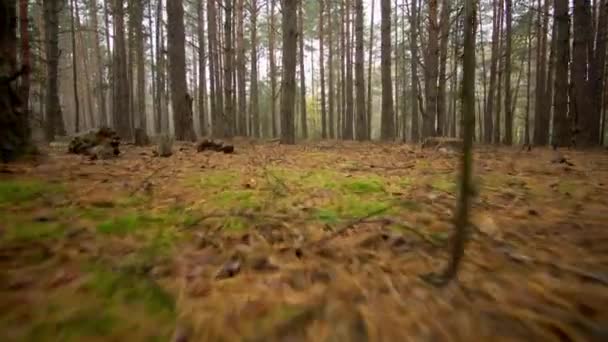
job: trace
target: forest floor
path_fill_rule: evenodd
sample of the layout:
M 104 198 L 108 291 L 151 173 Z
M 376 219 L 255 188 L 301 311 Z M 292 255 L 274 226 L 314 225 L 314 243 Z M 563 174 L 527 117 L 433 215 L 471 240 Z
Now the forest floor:
M 7 165 L 0 175 L 0 341 L 168 341 L 175 333 L 180 341 L 527 341 L 608 341 L 608 153 L 604 151 L 562 151 L 566 163 L 555 162 L 553 150 L 478 147 L 475 158 L 475 183 L 478 194 L 474 201 L 471 237 L 458 281 L 439 289 L 422 281 L 420 275 L 441 270 L 449 259 L 449 241 L 457 195 L 458 155 L 408 145 L 323 142 L 295 146 L 239 141 L 234 154 L 198 153 L 192 144 L 178 145 L 172 158 L 155 158 L 152 148 L 123 147 L 124 153 L 115 160 L 93 161 L 52 148 L 42 160 Z

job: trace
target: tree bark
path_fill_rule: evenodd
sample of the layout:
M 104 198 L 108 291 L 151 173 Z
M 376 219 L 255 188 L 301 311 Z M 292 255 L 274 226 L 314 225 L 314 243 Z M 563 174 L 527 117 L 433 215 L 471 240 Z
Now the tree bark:
M 56 135 L 62 136 L 66 134 L 63 120 L 63 116 L 59 100 L 58 87 L 58 68 L 60 52 L 59 47 L 59 20 L 58 15 L 60 8 L 58 0 L 44 0 L 43 4 L 44 10 L 46 54 L 47 65 L 46 90 L 46 118 L 47 122 L 46 127 L 46 136 L 48 141 L 53 141 Z
M 319 0 L 319 53 L 321 92 L 321 135 L 322 139 L 327 139 L 327 123 L 326 100 L 325 77 L 324 50 L 324 12 L 325 0 Z
M 302 138 L 306 140 L 308 136 L 307 121 L 306 94 L 306 86 L 304 64 L 304 47 L 303 15 L 303 8 L 302 1 L 300 0 L 298 8 L 298 18 L 299 54 L 300 90 L 300 123 L 302 131 Z
M 513 131 L 513 114 L 511 105 L 512 99 L 511 74 L 511 65 L 512 43 L 512 0 L 505 0 L 505 18 L 506 22 L 505 29 L 506 34 L 505 41 L 506 39 L 505 58 L 505 136 L 504 141 L 506 145 L 512 145 Z
M 592 112 L 586 114 L 589 115 L 588 120 L 584 120 L 585 124 L 583 128 L 586 133 L 581 136 L 581 145 L 596 145 L 602 143 L 603 130 L 598 130 L 601 121 L 603 125 L 602 114 L 602 97 L 604 93 L 605 86 L 604 82 L 606 55 L 606 42 L 608 30 L 608 1 L 601 0 L 599 4 L 599 17 L 597 21 L 597 28 L 595 36 L 595 48 L 592 62 L 590 66 L 589 77 L 590 87 L 592 106 Z
M 199 69 L 198 76 L 198 95 L 199 101 L 198 112 L 200 131 L 200 136 L 206 136 L 208 133 L 207 102 L 207 88 L 206 65 L 205 40 L 204 36 L 205 26 L 204 24 L 205 18 L 203 0 L 198 0 L 197 4 L 198 20 L 197 24 L 198 44 L 198 65 Z
M 419 115 L 418 111 L 419 107 L 418 99 L 420 95 L 418 87 L 419 82 L 418 75 L 418 46 L 417 42 L 418 36 L 419 19 L 418 0 L 412 0 L 411 11 L 409 16 L 410 24 L 410 36 L 411 62 L 411 87 L 412 91 L 411 114 L 411 141 L 416 143 L 420 140 L 419 127 L 419 123 L 418 119 Z
M 29 72 L 27 64 L 23 64 L 20 72 L 17 72 L 17 40 L 16 36 L 17 22 L 17 0 L 7 0 L 0 2 L 0 53 L 0 162 L 4 163 L 16 160 L 25 153 L 30 145 L 30 132 L 26 109 L 28 104 L 22 102 L 14 83 L 18 77 L 23 77 L 25 73 Z M 20 4 L 22 15 L 28 11 L 23 12 L 23 4 Z
M 446 107 L 447 69 L 448 43 L 449 37 L 450 22 L 451 0 L 443 0 L 440 18 L 440 46 L 438 86 L 437 105 L 437 136 L 443 136 L 446 132 Z
M 78 63 L 77 61 L 76 42 L 75 17 L 75 0 L 70 0 L 70 26 L 71 30 L 70 32 L 72 55 L 72 73 L 73 92 L 75 123 L 74 131 L 77 133 L 80 129 L 80 105 L 78 93 L 78 71 L 77 67 Z
M 276 76 L 277 72 L 277 68 L 275 58 L 275 31 L 276 27 L 275 22 L 275 10 L 276 0 L 268 0 L 270 3 L 270 11 L 269 44 L 269 58 L 270 68 L 271 102 L 272 137 L 276 137 L 278 134 L 277 119 L 276 108 L 277 86 Z
M 96 92 L 100 115 L 99 116 L 98 127 L 106 126 L 108 121 L 105 93 L 103 62 L 101 54 L 98 19 L 97 12 L 97 0 L 89 0 L 89 15 L 93 32 L 94 45 L 93 43 L 95 58 L 95 63 L 97 67 L 96 74 Z
M 332 7 L 330 2 L 327 7 L 327 20 L 329 29 L 328 32 L 328 64 L 329 74 L 328 76 L 329 80 L 328 89 L 328 104 L 329 108 L 328 117 L 328 128 L 329 137 L 332 139 L 336 138 L 335 133 L 335 99 L 334 72 L 334 59 L 333 32 Z M 325 4 L 325 0 L 320 0 L 323 1 Z
M 192 98 L 187 92 L 186 74 L 185 65 L 185 41 L 184 12 L 181 0 L 172 0 L 167 2 L 167 15 L 168 23 L 167 27 L 168 39 L 169 71 L 169 75 L 171 83 L 171 98 L 174 122 L 175 136 L 176 140 L 191 141 L 195 139 L 192 122 Z
M 381 130 L 381 139 L 385 141 L 393 140 L 395 136 L 394 115 L 391 75 L 391 7 L 390 0 L 381 0 L 381 59 L 382 89 L 382 107 Z
M 224 99 L 225 103 L 224 110 L 224 128 L 222 137 L 229 138 L 234 135 L 234 118 L 233 91 L 233 55 L 232 32 L 233 0 L 226 0 L 224 3 L 224 46 Z
M 539 11 L 538 18 L 539 24 L 537 34 L 537 67 L 535 108 L 534 131 L 534 144 L 541 146 L 546 145 L 548 141 L 548 118 L 546 114 L 547 102 L 545 99 L 546 93 L 546 85 L 547 73 L 546 69 L 547 59 L 547 42 L 548 20 L 548 16 L 542 16 L 541 13 L 548 13 L 548 8 L 549 0 L 545 0 L 544 9 L 541 10 L 540 0 L 538 2 Z
M 355 0 L 356 22 L 355 20 L 356 43 L 355 69 L 357 101 L 356 110 L 357 108 L 356 135 L 357 140 L 362 141 L 367 139 L 366 115 L 365 100 L 364 64 L 363 37 L 363 0 Z
M 295 144 L 295 128 L 294 115 L 295 87 L 296 56 L 297 40 L 297 10 L 298 0 L 283 0 L 283 7 L 282 28 L 283 40 L 283 49 L 282 60 L 283 70 L 281 84 L 281 142 L 284 144 Z
M 250 30 L 251 38 L 251 70 L 250 93 L 250 106 L 249 111 L 251 120 L 250 127 L 252 136 L 256 137 L 260 137 L 260 124 L 259 115 L 258 92 L 258 59 L 257 45 L 258 41 L 257 34 L 257 23 L 258 9 L 257 0 L 251 0 L 251 32 Z
M 424 71 L 425 77 L 425 86 L 426 108 L 425 113 L 423 113 L 423 137 L 435 136 L 437 132 L 435 127 L 438 116 L 437 108 L 438 80 L 439 46 L 438 39 L 439 39 L 438 10 L 438 0 L 428 0 L 429 21 L 427 30 L 428 36 L 428 42 L 425 61 L 426 63 Z
M 246 82 L 246 63 L 245 56 L 244 33 L 244 0 L 237 0 L 237 29 L 236 33 L 237 37 L 236 42 L 237 54 L 236 58 L 237 68 L 237 84 L 238 92 L 237 101 L 238 105 L 237 126 L 237 134 L 241 136 L 247 135 L 247 115 Z
M 352 41 L 352 0 L 346 0 L 346 28 L 345 32 L 346 36 L 346 49 L 345 53 L 346 63 L 346 71 L 345 94 L 346 98 L 345 111 L 343 126 L 343 139 L 348 140 L 352 140 L 354 137 L 353 131 L 354 121 L 354 109 L 353 88 L 353 84 Z
M 554 146 L 567 146 L 569 143 L 569 124 L 567 116 L 568 112 L 568 77 L 569 53 L 570 33 L 569 35 L 570 24 L 568 6 L 568 0 L 555 0 L 555 16 L 554 18 L 557 31 L 556 61 L 555 84 L 555 95 L 553 99 L 554 114 L 553 125 L 553 137 L 552 142 Z
M 31 71 L 31 58 L 30 41 L 28 0 L 19 0 L 19 13 L 20 27 L 21 47 L 20 51 L 21 55 L 21 65 Z M 26 72 L 21 76 L 20 89 L 19 93 L 20 95 L 20 99 L 24 105 L 23 108 L 25 118 L 29 121 L 30 106 L 29 105 L 30 79 L 30 72 Z
M 145 39 L 143 22 L 144 16 L 144 4 L 143 0 L 133 0 L 133 12 L 134 16 L 133 20 L 135 45 L 136 69 L 136 102 L 135 100 L 137 118 L 135 127 L 140 129 L 144 133 L 144 137 L 147 141 L 147 127 L 146 104 L 146 91 L 145 58 L 144 47 Z
M 374 38 L 374 24 L 375 4 L 375 0 L 372 0 L 371 5 L 370 31 L 369 49 L 368 62 L 368 72 L 367 95 L 367 116 L 366 120 L 367 124 L 367 139 L 371 139 L 372 125 L 372 106 L 373 102 L 372 89 L 372 65 L 374 45 L 373 46 Z
M 484 116 L 484 142 L 488 144 L 492 142 L 492 138 L 494 130 L 493 115 L 494 117 L 494 99 L 497 80 L 497 71 L 499 56 L 499 38 L 500 28 L 499 24 L 500 22 L 499 13 L 500 15 L 499 7 L 502 0 L 493 0 L 493 27 L 492 34 L 491 55 L 490 78 L 485 111 Z

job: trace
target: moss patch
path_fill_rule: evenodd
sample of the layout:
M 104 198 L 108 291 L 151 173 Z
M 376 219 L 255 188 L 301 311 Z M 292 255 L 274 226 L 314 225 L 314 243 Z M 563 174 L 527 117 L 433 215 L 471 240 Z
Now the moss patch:
M 17 181 L 9 180 L 2 180 L 0 183 L 0 206 L 20 204 L 26 202 L 34 200 L 40 196 L 51 193 L 56 193 L 63 190 L 60 186 L 37 181 L 27 181 L 21 180 Z

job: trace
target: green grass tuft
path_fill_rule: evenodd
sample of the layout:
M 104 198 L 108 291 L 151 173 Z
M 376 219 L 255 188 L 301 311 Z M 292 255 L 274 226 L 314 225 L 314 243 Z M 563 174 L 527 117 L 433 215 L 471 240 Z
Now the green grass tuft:
M 100 267 L 96 267 L 93 271 L 92 277 L 88 283 L 88 287 L 98 295 L 119 304 L 131 304 L 135 305 L 140 304 L 144 306 L 147 312 L 151 314 L 166 313 L 173 313 L 175 309 L 175 303 L 173 297 L 164 290 L 157 284 L 151 280 L 144 277 L 133 276 L 124 272 L 104 270 Z
M 37 181 L 22 181 L 2 180 L 0 183 L 0 206 L 5 205 L 21 204 L 22 203 L 34 200 L 40 196 L 50 193 L 60 192 L 63 189 L 59 186 Z
M 142 229 L 144 229 L 155 223 L 162 222 L 162 218 L 157 218 L 133 213 L 123 216 L 111 219 L 101 223 L 97 227 L 97 231 L 102 234 L 117 235 L 122 236 L 130 234 Z
M 358 194 L 369 194 L 373 193 L 384 192 L 385 190 L 384 184 L 378 179 L 360 179 L 354 180 L 344 182 L 342 188 L 347 191 Z

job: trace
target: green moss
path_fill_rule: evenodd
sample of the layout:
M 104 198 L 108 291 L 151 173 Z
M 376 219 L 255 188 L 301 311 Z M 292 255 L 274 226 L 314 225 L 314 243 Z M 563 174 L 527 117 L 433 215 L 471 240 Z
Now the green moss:
M 413 184 L 414 182 L 412 178 L 413 177 L 404 177 L 399 180 L 399 185 L 402 189 L 406 189 L 410 188 Z
M 175 303 L 173 297 L 161 288 L 153 281 L 144 277 L 133 276 L 124 272 L 113 271 L 106 270 L 100 267 L 94 267 L 92 276 L 87 285 L 95 294 L 113 302 L 117 304 L 127 305 L 131 304 L 135 305 L 142 304 L 149 314 L 169 313 L 173 313 L 175 309 Z
M 120 322 L 119 318 L 106 310 L 99 308 L 86 308 L 76 310 L 65 317 L 55 321 L 45 321 L 34 326 L 30 332 L 28 340 L 35 341 L 48 341 L 52 340 L 59 341 L 78 341 L 88 337 L 108 337 Z
M 0 183 L 0 206 L 6 205 L 19 204 L 33 200 L 34 200 L 40 196 L 51 193 L 56 193 L 63 190 L 60 186 L 37 181 L 9 180 L 2 180 Z
M 196 178 L 195 182 L 200 188 L 205 189 L 222 189 L 226 188 L 235 183 L 238 177 L 237 173 L 231 171 L 225 170 L 216 170 L 212 171 L 206 172 L 204 174 Z
M 247 226 L 247 221 L 246 223 L 243 219 L 236 217 L 230 217 L 226 219 L 225 219 L 223 223 L 223 227 L 224 231 L 231 232 L 241 232 L 245 230 Z
M 22 242 L 33 241 L 43 239 L 50 239 L 62 236 L 64 229 L 60 224 L 52 222 L 37 222 L 20 221 L 16 222 L 11 222 L 2 239 L 5 241 L 17 241 Z
M 257 193 L 251 190 L 238 190 L 236 191 L 224 191 L 212 197 L 212 201 L 211 202 L 219 206 L 224 209 L 229 210 L 233 208 L 260 208 L 260 201 L 256 197 Z
M 147 216 L 134 213 L 111 219 L 101 223 L 97 227 L 97 231 L 100 233 L 112 235 L 125 235 L 130 234 L 142 229 L 147 228 L 156 223 L 162 222 L 162 218 Z
M 384 192 L 385 188 L 383 182 L 378 179 L 370 178 L 372 179 L 361 179 L 345 181 L 342 186 L 343 189 L 349 192 L 360 194 L 369 194 L 373 193 Z
M 434 189 L 445 192 L 451 193 L 455 193 L 457 189 L 457 185 L 455 181 L 446 177 L 437 177 L 432 180 L 431 185 Z
M 326 223 L 337 223 L 339 220 L 338 214 L 336 211 L 329 209 L 317 209 L 315 212 L 314 217 L 319 220 Z

